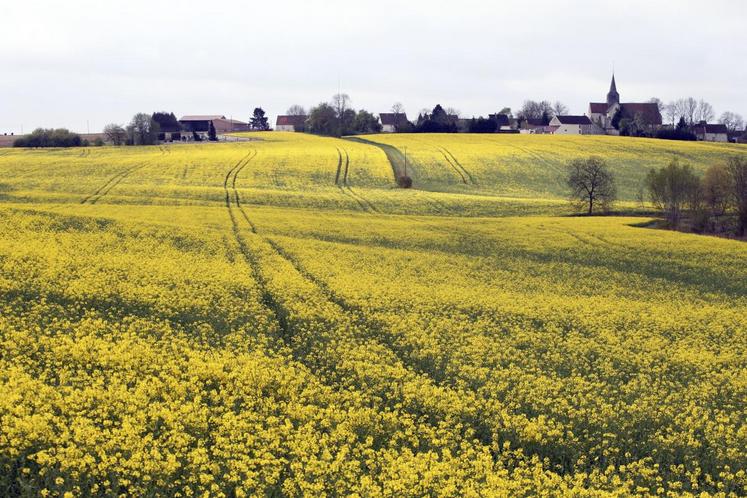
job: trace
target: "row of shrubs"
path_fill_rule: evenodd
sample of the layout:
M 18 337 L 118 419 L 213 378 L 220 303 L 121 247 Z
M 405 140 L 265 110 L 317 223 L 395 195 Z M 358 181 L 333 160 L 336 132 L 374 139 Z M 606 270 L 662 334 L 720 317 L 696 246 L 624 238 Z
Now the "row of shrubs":
M 88 140 L 83 138 L 78 134 L 70 131 L 64 128 L 52 129 L 48 129 L 38 128 L 29 135 L 20 137 L 13 142 L 13 147 L 27 147 L 31 148 L 48 147 L 75 147 L 88 146 L 92 145 Z M 98 146 L 104 145 L 103 141 L 99 136 L 92 144 Z

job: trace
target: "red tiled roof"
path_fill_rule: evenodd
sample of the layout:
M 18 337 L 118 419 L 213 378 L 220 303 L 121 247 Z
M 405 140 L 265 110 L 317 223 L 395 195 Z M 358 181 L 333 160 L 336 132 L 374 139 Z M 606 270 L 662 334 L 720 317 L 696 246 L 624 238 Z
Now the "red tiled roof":
M 560 121 L 561 124 L 582 125 L 591 125 L 592 123 L 587 116 L 583 115 L 560 115 L 555 117 Z
M 607 103 L 599 103 L 593 102 L 589 104 L 591 113 L 606 114 L 609 107 Z
M 304 126 L 307 116 L 303 115 L 278 115 L 276 122 L 276 126 L 290 126 L 299 127 Z

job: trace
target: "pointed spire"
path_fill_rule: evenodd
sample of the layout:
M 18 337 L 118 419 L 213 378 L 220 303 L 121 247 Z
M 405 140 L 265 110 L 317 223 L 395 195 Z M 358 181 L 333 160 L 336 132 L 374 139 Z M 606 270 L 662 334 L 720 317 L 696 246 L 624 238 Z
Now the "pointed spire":
M 613 71 L 610 89 L 607 95 L 607 103 L 610 107 L 615 104 L 619 104 L 620 100 L 619 93 L 617 92 L 614 72 Z

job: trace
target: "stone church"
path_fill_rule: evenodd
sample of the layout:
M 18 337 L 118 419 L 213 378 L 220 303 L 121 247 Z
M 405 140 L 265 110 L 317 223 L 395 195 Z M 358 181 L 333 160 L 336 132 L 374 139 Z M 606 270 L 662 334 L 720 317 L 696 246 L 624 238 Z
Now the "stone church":
M 589 118 L 600 131 L 611 135 L 615 135 L 619 134 L 618 130 L 613 126 L 613 120 L 618 111 L 620 114 L 619 119 L 638 120 L 638 122 L 654 130 L 660 128 L 662 124 L 662 116 L 656 103 L 620 103 L 620 96 L 617 90 L 615 78 L 613 73 L 609 92 L 607 94 L 606 102 L 590 102 L 587 114 Z

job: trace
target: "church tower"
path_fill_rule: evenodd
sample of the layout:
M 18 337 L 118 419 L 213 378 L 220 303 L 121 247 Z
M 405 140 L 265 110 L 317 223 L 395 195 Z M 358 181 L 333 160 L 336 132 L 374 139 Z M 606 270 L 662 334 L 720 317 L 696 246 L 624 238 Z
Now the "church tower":
M 615 104 L 619 104 L 620 98 L 618 91 L 617 93 L 615 77 L 613 72 L 610 89 L 607 95 L 607 100 L 608 108 Z

